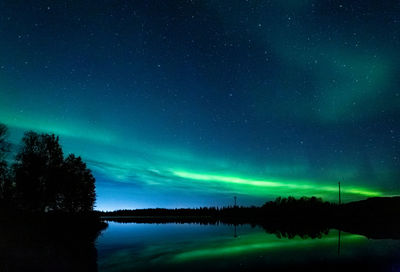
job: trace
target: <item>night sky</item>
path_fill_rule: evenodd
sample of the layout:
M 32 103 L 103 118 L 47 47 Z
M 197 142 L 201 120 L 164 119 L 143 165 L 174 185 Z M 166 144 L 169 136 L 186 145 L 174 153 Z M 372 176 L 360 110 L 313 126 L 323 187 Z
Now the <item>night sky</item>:
M 123 208 L 162 207 L 190 207 L 233 204 L 233 195 L 237 196 L 239 205 L 259 205 L 278 196 L 320 196 L 327 200 L 337 200 L 337 182 L 341 181 L 345 201 L 400 193 L 400 1 L 314 1 L 310 0 L 264 1 L 167 1 L 40 1 L 0 0 L 0 121 L 9 126 L 9 137 L 16 150 L 24 131 L 32 130 L 60 135 L 65 154 L 72 153 L 82 156 L 96 177 L 97 195 L 97 209 L 108 210 Z

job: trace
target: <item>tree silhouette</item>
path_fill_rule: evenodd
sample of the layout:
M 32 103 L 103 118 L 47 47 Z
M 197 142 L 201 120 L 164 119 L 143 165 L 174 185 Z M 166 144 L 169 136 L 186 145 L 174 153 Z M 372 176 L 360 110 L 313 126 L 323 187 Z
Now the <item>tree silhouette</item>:
M 93 210 L 95 198 L 95 180 L 91 172 L 80 158 L 70 154 L 64 161 L 63 152 L 58 137 L 54 135 L 44 134 L 40 134 L 30 131 L 25 134 L 22 140 L 23 145 L 16 157 L 16 162 L 13 167 L 15 178 L 18 205 L 23 209 L 38 212 L 55 211 L 78 212 L 87 212 Z
M 72 154 L 65 159 L 64 164 L 64 172 L 65 174 L 64 179 L 65 181 L 63 185 L 64 199 L 64 208 L 69 212 L 87 212 L 93 210 L 95 199 L 95 180 L 90 170 L 86 166 L 86 164 L 82 161 L 81 157 L 76 157 Z
M 3 124 L 0 123 L 0 160 L 4 160 L 4 159 L 6 155 L 8 151 L 9 153 L 9 144 L 6 139 L 7 131 L 7 127 Z
M 5 159 L 9 151 L 10 145 L 6 139 L 7 133 L 7 128 L 4 124 L 0 124 L 0 203 L 3 207 L 8 205 L 13 197 L 14 193 L 13 190 L 13 186 L 9 169 L 7 163 Z
M 22 140 L 23 146 L 16 157 L 16 162 L 14 165 L 15 178 L 18 202 L 23 208 L 27 208 L 36 211 L 41 211 L 53 210 L 57 208 L 57 195 L 59 187 L 57 183 L 61 179 L 63 160 L 63 153 L 59 142 L 59 138 L 54 135 L 40 134 L 30 131 L 25 134 Z

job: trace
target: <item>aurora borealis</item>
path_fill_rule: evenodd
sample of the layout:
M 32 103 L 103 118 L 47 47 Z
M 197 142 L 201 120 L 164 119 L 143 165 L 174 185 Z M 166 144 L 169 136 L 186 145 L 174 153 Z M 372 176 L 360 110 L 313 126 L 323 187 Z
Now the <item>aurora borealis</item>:
M 97 182 L 97 208 L 103 210 L 152 207 L 190 207 L 232 204 L 233 196 L 238 196 L 239 205 L 259 205 L 278 196 L 320 196 L 327 200 L 337 200 L 337 181 L 342 183 L 344 202 L 374 196 L 396 195 L 400 193 L 400 39 L 400 3 L 396 1 L 327 1 L 305 0 L 271 1 L 113 1 L 109 0 L 91 1 L 24 1 L 6 0 L 0 2 L 0 121 L 9 127 L 9 136 L 15 150 L 25 130 L 59 134 L 65 152 L 81 155 L 93 171 Z

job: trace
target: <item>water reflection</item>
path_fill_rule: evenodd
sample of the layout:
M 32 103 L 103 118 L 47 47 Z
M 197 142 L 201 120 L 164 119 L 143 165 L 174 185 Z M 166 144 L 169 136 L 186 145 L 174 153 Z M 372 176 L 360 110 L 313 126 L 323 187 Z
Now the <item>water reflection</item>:
M 364 236 L 331 230 L 325 231 L 316 236 L 304 235 L 294 235 L 286 232 L 280 233 L 276 231 L 268 234 L 262 227 L 252 227 L 248 225 L 207 225 L 185 224 L 128 224 L 110 223 L 109 227 L 97 241 L 99 256 L 98 263 L 100 271 L 154 271 L 158 270 L 169 271 L 216 271 L 232 271 L 277 269 L 282 270 L 297 268 L 297 270 L 320 270 L 321 266 L 326 266 L 324 270 L 343 268 L 389 270 L 399 267 L 398 262 L 400 250 L 400 243 L 396 240 L 369 240 Z
M 126 223 L 109 222 L 109 227 L 96 238 L 100 231 L 84 221 L 68 220 L 44 222 L 25 219 L 17 222 L 0 220 L 0 271 L 208 271 L 252 271 L 279 270 L 334 271 L 341 270 L 392 271 L 400 269 L 400 241 L 388 239 L 368 239 L 364 236 L 331 229 L 302 229 L 298 227 L 259 226 L 218 224 L 210 225 L 170 223 L 166 224 Z

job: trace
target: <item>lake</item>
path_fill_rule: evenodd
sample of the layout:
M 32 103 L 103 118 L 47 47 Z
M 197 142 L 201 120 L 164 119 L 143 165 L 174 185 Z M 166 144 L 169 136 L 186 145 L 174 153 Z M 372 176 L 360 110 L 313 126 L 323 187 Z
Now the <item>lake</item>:
M 237 226 L 221 224 L 214 225 L 184 224 L 168 223 L 164 224 L 126 223 L 109 222 L 109 226 L 96 240 L 98 271 L 267 271 L 286 270 L 297 271 L 301 270 L 312 271 L 334 271 L 346 269 L 369 271 L 400 271 L 400 241 L 389 239 L 372 240 L 357 234 L 343 232 L 333 229 L 321 233 L 315 238 L 295 236 L 277 232 L 273 234 L 267 232 L 261 227 L 246 225 Z

